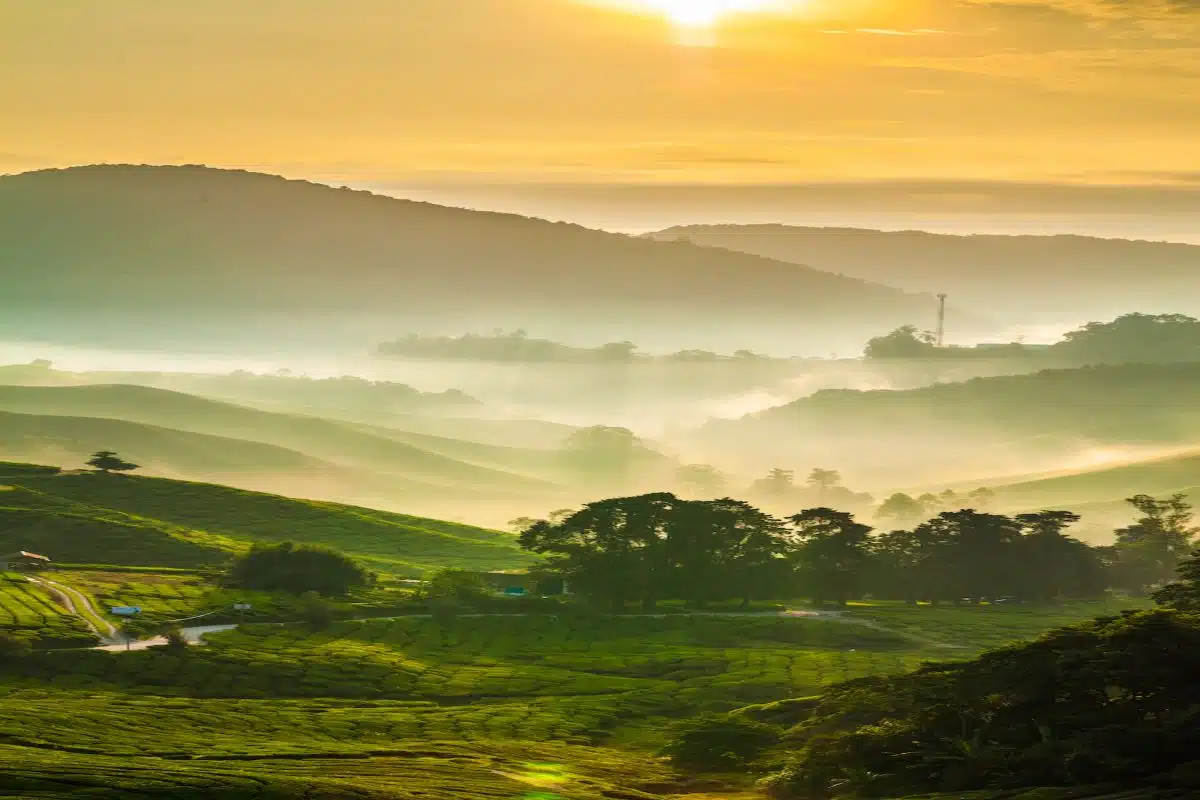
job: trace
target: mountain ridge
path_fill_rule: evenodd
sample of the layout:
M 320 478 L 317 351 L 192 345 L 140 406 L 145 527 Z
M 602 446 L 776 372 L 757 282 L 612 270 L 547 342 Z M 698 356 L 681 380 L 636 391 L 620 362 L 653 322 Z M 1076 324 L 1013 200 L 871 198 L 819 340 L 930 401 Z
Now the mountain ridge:
M 534 319 L 571 327 L 623 322 L 624 329 L 720 314 L 725 323 L 772 325 L 792 330 L 853 329 L 855 337 L 928 314 L 934 299 L 784 261 L 687 245 L 660 242 L 534 218 L 449 207 L 256 173 L 187 166 L 102 165 L 0 176 L 0 278 L 8 281 L 7 305 L 52 313 L 159 309 L 218 315 L 296 311 L 392 315 L 452 325 L 521 326 Z M 165 316 L 163 327 L 182 323 Z
M 909 291 L 945 292 L 969 305 L 1012 312 L 1029 311 L 1103 315 L 1152 308 L 1180 311 L 1178 294 L 1200 278 L 1200 245 L 1137 239 L 1109 238 L 1069 234 L 947 234 L 916 230 L 886 231 L 867 228 L 794 226 L 779 224 L 741 225 L 681 225 L 643 235 L 656 241 L 679 241 L 776 258 L 862 279 L 886 283 Z M 1192 303 L 1187 308 L 1200 311 L 1200 303 Z M 1111 296 L 1119 288 L 1119 301 Z

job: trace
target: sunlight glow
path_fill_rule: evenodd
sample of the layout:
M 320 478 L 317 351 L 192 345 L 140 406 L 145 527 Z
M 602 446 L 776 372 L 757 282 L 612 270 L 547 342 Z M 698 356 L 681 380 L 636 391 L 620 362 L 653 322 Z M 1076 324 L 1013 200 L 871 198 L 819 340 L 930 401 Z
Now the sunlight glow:
M 783 0 L 609 0 L 608 5 L 618 5 L 633 10 L 661 16 L 667 19 L 677 26 L 685 28 L 709 28 L 731 15 L 775 10 L 781 10 L 789 4 Z

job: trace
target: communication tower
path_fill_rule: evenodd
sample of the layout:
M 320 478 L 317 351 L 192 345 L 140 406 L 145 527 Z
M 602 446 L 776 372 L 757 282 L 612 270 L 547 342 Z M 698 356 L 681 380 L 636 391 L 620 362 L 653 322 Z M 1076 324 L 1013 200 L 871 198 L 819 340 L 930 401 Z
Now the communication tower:
M 939 302 L 939 306 L 936 337 L 936 346 L 940 348 L 944 346 L 945 330 L 945 316 L 947 295 L 943 293 L 937 295 Z

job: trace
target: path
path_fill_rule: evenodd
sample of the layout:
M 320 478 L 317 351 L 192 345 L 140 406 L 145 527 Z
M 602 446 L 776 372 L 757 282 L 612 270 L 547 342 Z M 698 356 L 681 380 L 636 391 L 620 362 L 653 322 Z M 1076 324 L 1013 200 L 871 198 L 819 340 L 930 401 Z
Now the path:
M 142 650 L 167 645 L 167 640 L 165 636 L 158 636 L 152 638 L 134 641 L 127 644 L 123 642 L 109 643 L 93 648 L 112 652 L 118 652 Z M 222 625 L 198 626 L 181 628 L 180 631 L 188 643 L 192 645 L 204 645 L 203 637 L 207 634 L 236 629 L 239 626 L 232 624 Z
M 117 628 L 106 620 L 96 610 L 89 599 L 81 592 L 69 586 L 44 578 L 26 577 L 29 581 L 45 588 L 60 599 L 67 611 L 80 617 L 91 631 L 104 643 L 113 644 L 118 641 Z

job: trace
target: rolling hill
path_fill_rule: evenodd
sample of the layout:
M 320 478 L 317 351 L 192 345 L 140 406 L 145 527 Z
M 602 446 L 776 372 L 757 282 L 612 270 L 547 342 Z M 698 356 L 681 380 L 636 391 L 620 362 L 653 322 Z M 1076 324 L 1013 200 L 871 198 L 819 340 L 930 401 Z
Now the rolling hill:
M 699 225 L 674 227 L 646 236 L 660 242 L 679 240 L 813 266 L 819 269 L 919 292 L 945 292 L 969 306 L 1021 315 L 1038 312 L 1077 319 L 1081 316 L 1106 317 L 1134 310 L 1200 311 L 1193 289 L 1200 278 L 1200 246 L 1173 243 L 1070 236 L 943 235 L 917 231 L 888 232 L 864 229 L 799 227 L 779 225 Z
M 1010 474 L 1028 474 L 1050 470 L 1091 447 L 1115 444 L 1180 448 L 1200 440 L 1200 364 L 1132 364 L 1049 370 L 1029 374 L 981 378 L 902 391 L 825 390 L 788 404 L 736 420 L 709 423 L 699 437 L 711 452 L 742 453 L 743 457 L 791 465 L 802 454 L 812 463 L 837 467 L 878 485 L 892 486 Z
M 352 554 L 378 569 L 409 575 L 446 566 L 492 569 L 514 568 L 531 563 L 533 558 L 518 550 L 512 536 L 471 526 L 334 503 L 300 500 L 217 485 L 145 477 L 104 475 L 95 473 L 47 475 L 0 465 L 0 535 L 0 550 L 29 549 L 62 562 L 178 567 L 217 564 L 256 541 L 290 541 L 328 545 Z
M 662 331 L 719 313 L 725 325 L 849 333 L 855 338 L 929 314 L 932 300 L 888 287 L 758 256 L 637 238 L 536 219 L 438 206 L 248 172 L 204 168 L 113 165 L 40 171 L 0 177 L 0 279 L 6 284 L 2 307 L 16 315 L 15 332 L 36 321 L 58 320 L 58 335 L 87 328 L 91 337 L 133 336 L 134 326 L 110 324 L 125 314 L 157 315 L 152 339 L 159 342 L 186 323 L 215 335 L 243 336 L 272 313 L 279 317 L 277 330 L 309 335 L 296 326 L 297 315 L 320 315 L 321 338 L 334 337 L 337 319 L 370 315 L 440 323 L 468 330 L 553 321 L 572 329 L 595 324 L 622 330 L 650 326 Z
M 476 491 L 501 491 L 517 493 L 553 492 L 556 487 L 548 482 L 471 464 L 397 440 L 376 436 L 352 425 L 314 417 L 266 411 L 167 390 L 131 385 L 89 385 L 60 387 L 0 386 L 0 410 L 31 414 L 117 419 L 178 430 L 270 444 L 338 465 L 385 474 L 433 485 L 464 486 Z M 262 462 L 250 457 L 233 461 L 252 468 Z

